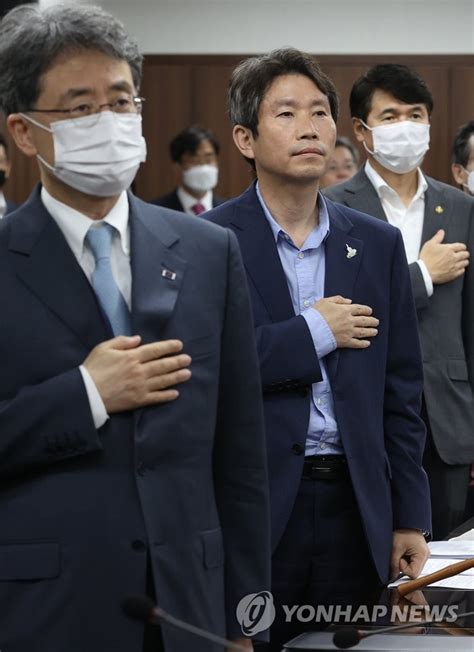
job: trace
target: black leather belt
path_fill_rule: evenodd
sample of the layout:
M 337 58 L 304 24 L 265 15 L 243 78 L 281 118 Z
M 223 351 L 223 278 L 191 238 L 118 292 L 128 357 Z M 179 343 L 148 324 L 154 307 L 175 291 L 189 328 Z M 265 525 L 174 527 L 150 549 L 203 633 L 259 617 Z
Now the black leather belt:
M 342 455 L 328 455 L 324 456 L 309 456 L 304 459 L 303 478 L 308 479 L 319 479 L 334 480 L 338 479 L 349 478 L 349 472 L 346 457 Z

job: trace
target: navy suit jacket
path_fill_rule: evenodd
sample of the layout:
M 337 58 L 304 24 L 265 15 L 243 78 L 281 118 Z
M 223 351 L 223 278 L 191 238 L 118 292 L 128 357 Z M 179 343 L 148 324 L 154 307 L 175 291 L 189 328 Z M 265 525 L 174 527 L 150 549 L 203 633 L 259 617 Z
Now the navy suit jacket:
M 144 343 L 171 338 L 182 338 L 185 351 L 192 356 L 192 379 L 180 387 L 180 397 L 174 402 L 116 414 L 96 431 L 79 367 L 94 346 L 111 337 L 92 289 L 60 231 L 42 203 L 37 189 L 26 204 L 0 224 L 1 343 L 0 348 L 0 578 L 1 646 L 11 652 L 92 652 L 141 650 L 143 626 L 121 616 L 120 600 L 128 594 L 144 594 L 148 556 L 160 605 L 170 613 L 205 629 L 234 637 L 242 635 L 234 611 L 243 595 L 269 588 L 269 541 L 266 465 L 258 367 L 249 301 L 238 245 L 231 233 L 206 222 L 145 204 L 129 194 L 130 210 L 133 332 L 141 335 Z M 166 650 L 222 650 L 176 629 L 163 626 Z M 163 270 L 174 271 L 175 279 L 162 275 Z
M 325 296 L 341 295 L 373 308 L 373 313 L 380 321 L 379 332 L 367 350 L 337 349 L 326 357 L 337 421 L 361 515 L 375 564 L 382 582 L 388 579 L 393 528 L 430 529 L 430 505 L 427 479 L 421 464 L 426 430 L 419 416 L 422 385 L 422 368 L 414 304 L 402 238 L 398 230 L 361 213 L 327 201 L 330 221 L 330 232 L 325 244 Z M 286 280 L 272 232 L 256 195 L 254 185 L 242 195 L 205 215 L 207 219 L 233 230 L 239 240 L 251 296 L 263 387 L 272 519 L 273 548 L 278 544 L 290 516 L 301 478 L 310 409 L 310 385 L 321 380 L 319 362 L 307 324 L 303 317 L 295 315 Z M 347 245 L 357 251 L 355 256 L 347 258 Z
M 5 215 L 11 212 L 12 212 L 18 208 L 18 204 L 17 204 L 14 202 L 5 198 L 6 200 L 6 210 Z
M 184 208 L 178 196 L 176 189 L 170 193 L 160 197 L 156 199 L 151 202 L 152 204 L 160 206 L 174 210 L 184 212 Z M 225 202 L 226 200 L 218 196 L 217 197 L 213 192 L 212 203 L 213 208 L 218 206 Z

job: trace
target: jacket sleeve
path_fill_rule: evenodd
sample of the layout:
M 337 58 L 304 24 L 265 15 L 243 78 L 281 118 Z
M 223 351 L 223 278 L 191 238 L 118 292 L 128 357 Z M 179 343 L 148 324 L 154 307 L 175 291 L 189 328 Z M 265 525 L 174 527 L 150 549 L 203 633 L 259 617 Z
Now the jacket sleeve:
M 94 425 L 86 390 L 80 371 L 76 368 L 36 385 L 23 387 L 12 399 L 0 401 L 0 478 L 5 478 L 76 456 L 99 450 L 102 446 Z
M 322 376 L 317 353 L 307 322 L 302 316 L 298 315 L 285 321 L 272 324 L 267 324 L 256 327 L 256 337 L 262 383 L 264 392 L 275 392 L 297 390 L 322 380 Z
M 225 582 L 227 634 L 230 638 L 242 637 L 242 631 L 236 617 L 236 608 L 240 600 L 246 595 L 270 589 L 270 561 L 271 557 L 267 474 L 261 389 L 251 312 L 244 269 L 235 235 L 228 230 L 228 269 L 225 319 L 222 337 L 219 393 L 214 462 L 215 491 L 224 540 L 225 556 Z

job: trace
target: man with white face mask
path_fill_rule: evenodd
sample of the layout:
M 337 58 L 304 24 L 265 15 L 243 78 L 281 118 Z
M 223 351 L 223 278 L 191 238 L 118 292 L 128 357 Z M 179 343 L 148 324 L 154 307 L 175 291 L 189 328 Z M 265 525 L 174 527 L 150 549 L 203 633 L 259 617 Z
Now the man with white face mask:
M 153 201 L 154 204 L 193 215 L 197 216 L 223 203 L 225 200 L 215 195 L 213 191 L 218 182 L 218 164 L 219 144 L 212 131 L 196 126 L 192 126 L 179 133 L 170 143 L 170 157 L 174 164 L 178 187 L 173 191 Z
M 472 120 L 461 126 L 456 134 L 452 150 L 452 163 L 451 168 L 453 177 L 455 181 L 464 192 L 474 196 L 474 120 Z
M 7 116 L 7 125 L 19 150 L 38 161 L 41 183 L 22 207 L 1 220 L 0 227 L 0 521 L 1 525 L 0 578 L 1 647 L 13 651 L 159 652 L 224 650 L 177 628 L 151 626 L 146 613 L 141 623 L 127 619 L 120 609 L 122 599 L 131 594 L 146 595 L 175 617 L 252 650 L 236 618 L 236 607 L 243 596 L 269 589 L 267 484 L 259 375 L 245 275 L 235 237 L 224 229 L 141 201 L 127 191 L 147 151 L 141 129 L 140 85 L 142 57 L 121 23 L 100 8 L 76 3 L 43 7 L 28 3 L 9 12 L 0 23 L 0 108 Z
M 473 397 L 474 375 L 474 287 L 469 257 L 474 245 L 474 200 L 464 193 L 424 175 L 419 167 L 429 147 L 429 126 L 433 103 L 431 93 L 422 78 L 404 65 L 382 64 L 374 67 L 356 81 L 351 91 L 350 106 L 355 136 L 367 151 L 367 162 L 351 180 L 325 191 L 328 198 L 385 220 L 401 229 L 410 268 L 424 361 L 424 388 L 423 415 L 427 429 L 424 463 L 430 482 L 434 539 L 443 538 L 462 521 L 466 498 L 469 464 L 474 457 L 474 410 Z

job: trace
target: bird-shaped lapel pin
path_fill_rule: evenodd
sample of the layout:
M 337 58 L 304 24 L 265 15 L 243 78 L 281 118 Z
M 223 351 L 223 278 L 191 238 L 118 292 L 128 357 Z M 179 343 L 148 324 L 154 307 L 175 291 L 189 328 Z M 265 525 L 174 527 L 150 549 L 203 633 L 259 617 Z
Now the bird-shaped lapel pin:
M 350 259 L 357 255 L 357 249 L 355 248 L 350 247 L 347 243 L 346 245 L 347 253 L 347 258 Z

